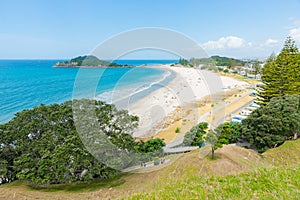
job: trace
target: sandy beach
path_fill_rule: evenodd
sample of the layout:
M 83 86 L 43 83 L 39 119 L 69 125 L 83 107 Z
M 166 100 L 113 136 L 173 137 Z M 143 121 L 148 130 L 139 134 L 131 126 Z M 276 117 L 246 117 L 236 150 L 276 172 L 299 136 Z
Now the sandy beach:
M 127 108 L 130 114 L 136 115 L 140 118 L 139 126 L 134 133 L 134 137 L 142 137 L 152 135 L 156 135 L 163 128 L 162 124 L 166 123 L 169 118 L 173 123 L 180 120 L 191 111 L 197 109 L 202 109 L 198 106 L 197 102 L 204 98 L 209 98 L 209 102 L 214 103 L 221 101 L 224 96 L 221 95 L 214 99 L 210 98 L 216 93 L 221 94 L 226 92 L 235 88 L 242 89 L 247 88 L 248 83 L 236 80 L 232 78 L 224 76 L 220 76 L 214 73 L 193 68 L 177 67 L 171 67 L 168 65 L 158 66 L 168 70 L 172 70 L 176 73 L 176 77 L 166 85 L 134 103 L 129 105 Z M 196 122 L 200 116 L 201 111 L 199 110 L 198 114 L 194 114 L 193 118 Z

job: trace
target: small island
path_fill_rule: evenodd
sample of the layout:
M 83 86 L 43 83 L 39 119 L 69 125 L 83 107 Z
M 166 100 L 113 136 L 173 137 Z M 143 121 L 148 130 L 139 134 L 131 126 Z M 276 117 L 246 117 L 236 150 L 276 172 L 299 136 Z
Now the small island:
M 98 59 L 96 56 L 91 55 L 88 55 L 84 56 L 79 56 L 70 60 L 70 61 L 57 62 L 53 67 L 56 68 L 132 68 L 135 66 L 130 66 L 126 64 L 125 65 L 121 65 L 114 62 L 110 62 Z

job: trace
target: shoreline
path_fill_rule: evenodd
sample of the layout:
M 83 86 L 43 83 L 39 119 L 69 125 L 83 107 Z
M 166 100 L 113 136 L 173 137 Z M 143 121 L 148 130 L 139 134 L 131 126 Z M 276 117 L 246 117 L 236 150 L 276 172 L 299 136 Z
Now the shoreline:
M 149 80 L 147 80 L 147 84 L 136 86 L 135 84 L 123 87 L 121 86 L 116 87 L 115 89 L 119 91 L 122 90 L 126 90 L 130 89 L 131 93 L 127 94 L 125 94 L 120 98 L 118 98 L 114 99 L 112 98 L 118 97 L 118 95 L 114 95 L 108 94 L 109 97 L 113 97 L 111 98 L 113 99 L 106 103 L 113 104 L 119 109 L 126 109 L 136 102 L 147 97 L 150 94 L 158 90 L 173 81 L 176 76 L 175 72 L 167 68 L 162 65 L 154 65 L 156 66 L 146 67 L 138 67 L 141 68 L 149 68 L 159 70 L 163 73 L 159 77 L 155 79 L 154 79 L 149 82 Z M 96 95 L 98 97 L 104 94 L 105 93 L 101 93 Z M 112 92 L 116 92 L 113 89 L 112 91 L 108 91 L 108 93 Z M 95 99 L 103 101 L 103 99 L 99 98 Z
M 183 117 L 194 109 L 198 110 L 201 109 L 197 104 L 203 98 L 215 93 L 226 93 L 228 90 L 236 88 L 241 88 L 248 85 L 246 82 L 238 81 L 228 77 L 223 77 L 208 71 L 193 68 L 179 67 L 172 67 L 169 65 L 159 66 L 171 70 L 176 74 L 175 78 L 166 85 L 150 93 L 143 98 L 131 104 L 125 108 L 131 114 L 136 115 L 140 118 L 139 126 L 135 131 L 133 135 L 134 137 L 139 138 L 147 136 L 156 135 L 164 124 L 176 123 L 180 121 Z M 222 100 L 223 96 L 212 95 L 210 96 L 212 103 Z M 199 116 L 193 116 L 196 121 Z

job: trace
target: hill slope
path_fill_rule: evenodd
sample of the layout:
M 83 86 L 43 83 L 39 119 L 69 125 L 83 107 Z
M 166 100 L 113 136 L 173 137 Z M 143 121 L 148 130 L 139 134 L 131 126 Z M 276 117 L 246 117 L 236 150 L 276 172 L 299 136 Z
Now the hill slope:
M 237 147 L 226 146 L 216 151 L 220 159 L 213 161 L 202 163 L 198 161 L 192 162 L 192 166 L 199 166 L 199 175 L 194 172 L 190 173 L 186 173 L 179 171 L 182 175 L 180 179 L 172 178 L 171 184 L 167 181 L 151 193 L 140 193 L 128 199 L 262 199 L 300 199 L 300 140 L 295 141 L 288 141 L 278 148 L 272 149 L 266 152 L 261 156 L 255 152 Z M 184 161 L 189 162 L 195 152 L 188 155 L 177 161 L 177 166 Z M 187 168 L 192 169 L 189 164 Z
M 300 139 L 293 141 L 287 141 L 282 145 L 276 148 L 272 149 L 269 150 L 262 154 L 264 158 L 270 165 L 275 166 L 288 166 L 298 164 L 300 163 Z
M 210 65 L 208 64 L 219 66 L 232 66 L 230 65 L 236 66 L 240 66 L 245 64 L 245 62 L 241 60 L 233 58 L 217 56 L 212 56 L 208 58 L 192 58 L 190 61 L 191 64 L 196 65 L 202 64 L 205 65 Z
M 205 148 L 181 155 L 173 155 L 174 162 L 170 162 L 160 166 L 155 172 L 152 167 L 142 168 L 137 172 L 145 172 L 124 175 L 110 180 L 97 182 L 88 184 L 60 185 L 44 189 L 42 188 L 34 189 L 21 183 L 17 183 L 0 186 L 0 198 L 7 199 L 14 197 L 16 199 L 107 199 L 123 198 L 127 197 L 130 199 L 236 199 L 299 199 L 300 189 L 300 146 L 299 148 L 300 140 L 295 141 L 289 141 L 276 149 L 269 150 L 261 156 L 254 151 L 235 146 L 228 145 L 216 151 L 217 160 L 211 160 L 207 153 L 209 153 L 209 148 Z M 288 166 L 280 167 L 282 159 L 288 164 Z M 293 154 L 289 153 L 293 150 Z M 279 158 L 278 160 L 272 158 Z

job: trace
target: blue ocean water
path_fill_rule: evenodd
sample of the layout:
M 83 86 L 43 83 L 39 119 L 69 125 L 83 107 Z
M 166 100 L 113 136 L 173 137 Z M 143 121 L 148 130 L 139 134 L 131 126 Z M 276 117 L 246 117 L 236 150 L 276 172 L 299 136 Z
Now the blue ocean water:
M 150 65 L 165 64 L 169 64 L 176 63 L 179 61 L 177 60 L 117 60 L 113 61 L 113 62 L 123 65 L 127 64 L 128 65 L 138 66 L 143 65 Z
M 70 68 L 51 68 L 58 60 L 0 60 L 0 124 L 9 121 L 14 115 L 14 114 L 23 110 L 32 108 L 41 104 L 61 103 L 72 99 L 74 86 L 78 72 L 82 69 Z M 174 77 L 174 74 L 168 70 L 155 68 L 110 68 L 108 69 L 84 69 L 91 76 L 101 76 L 96 87 L 95 98 L 110 103 L 127 97 L 133 94 L 130 98 L 131 103 L 143 97 L 152 91 L 164 85 Z M 117 63 L 132 65 L 147 65 L 173 63 L 177 61 L 171 60 L 149 60 L 121 60 Z M 91 77 L 87 76 L 84 82 L 86 88 L 90 88 L 89 81 Z M 82 90 L 82 97 L 85 97 L 85 90 Z

